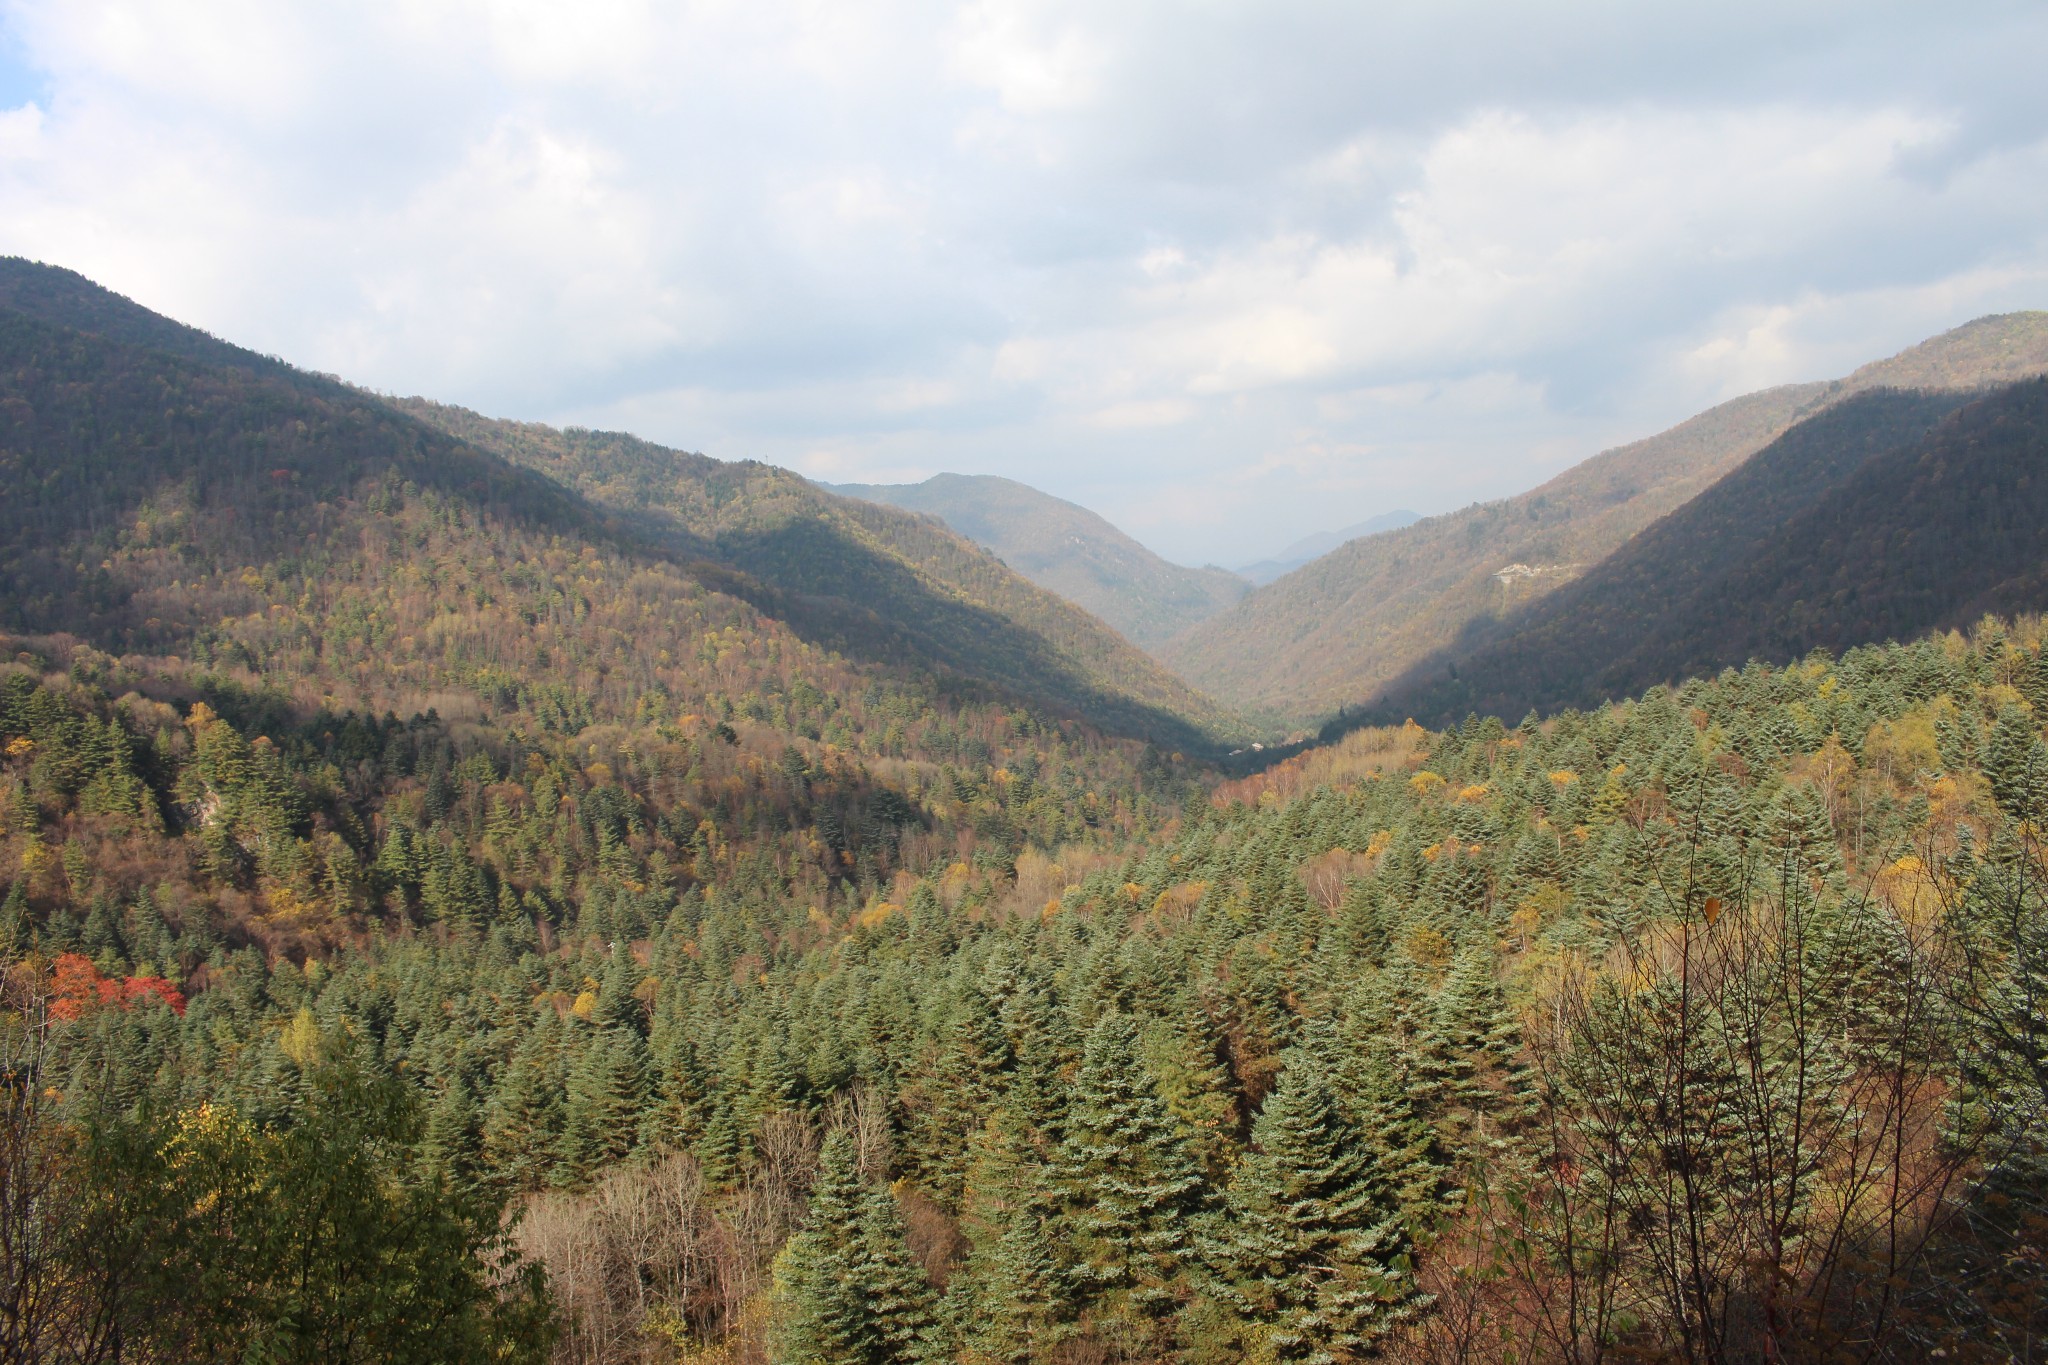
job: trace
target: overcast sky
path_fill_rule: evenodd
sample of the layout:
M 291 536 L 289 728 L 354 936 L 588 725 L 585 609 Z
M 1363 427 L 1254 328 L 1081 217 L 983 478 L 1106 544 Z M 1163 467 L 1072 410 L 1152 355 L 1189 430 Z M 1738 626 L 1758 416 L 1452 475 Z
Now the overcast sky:
M 1521 490 L 1578 459 L 1750 388 L 1836 374 L 1982 313 L 2048 304 L 2048 5 L 1704 0 L 1691 4 L 1150 2 L 766 3 L 0 0 L 0 251 L 57 262 L 224 337 L 391 392 L 425 394 L 499 415 L 616 427 L 720 457 L 768 459 L 829 480 L 899 481 L 943 470 L 1008 474 L 1095 508 L 1170 557 L 1235 564 L 1397 506 L 1429 513 Z

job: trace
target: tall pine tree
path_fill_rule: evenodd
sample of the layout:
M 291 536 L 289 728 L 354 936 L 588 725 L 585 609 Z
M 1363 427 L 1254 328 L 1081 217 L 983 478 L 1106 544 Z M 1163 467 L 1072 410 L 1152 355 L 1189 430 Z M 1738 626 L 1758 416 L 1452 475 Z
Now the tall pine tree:
M 847 1130 L 836 1130 L 826 1138 L 804 1228 L 790 1239 L 778 1259 L 775 1280 L 775 1359 L 785 1365 L 918 1365 L 943 1359 L 929 1287 L 906 1247 L 902 1219 L 890 1190 L 862 1179 L 856 1148 Z
M 1087 1041 L 1055 1173 L 1065 1205 L 1061 1222 L 1074 1292 L 1095 1332 L 1137 1354 L 1162 1351 L 1171 1340 L 1171 1321 L 1185 1297 L 1194 1265 L 1193 1223 L 1214 1201 L 1183 1128 L 1171 1116 L 1140 1057 L 1137 1032 L 1129 1016 L 1114 1013 L 1099 1021 Z
M 1227 1219 L 1209 1251 L 1225 1299 L 1247 1324 L 1246 1341 L 1257 1358 L 1327 1365 L 1355 1358 L 1420 1305 L 1407 1271 L 1409 1245 L 1404 1213 L 1377 1191 L 1367 1141 L 1338 1105 L 1319 1048 L 1292 1048 L 1278 1085 L 1253 1126 L 1253 1148 L 1240 1163 L 1227 1193 Z

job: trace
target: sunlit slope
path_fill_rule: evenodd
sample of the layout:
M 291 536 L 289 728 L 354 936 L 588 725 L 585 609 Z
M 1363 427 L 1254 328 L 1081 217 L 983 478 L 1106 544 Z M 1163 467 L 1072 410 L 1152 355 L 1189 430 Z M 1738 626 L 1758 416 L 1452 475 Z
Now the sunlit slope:
M 1960 395 L 1883 391 L 1862 394 L 1803 422 L 1691 503 L 1653 525 L 1586 575 L 1512 617 L 1504 637 L 1466 654 L 1434 660 L 1392 688 L 1390 709 L 1438 721 L 1475 711 L 1517 718 L 1528 711 L 1587 705 L 1758 658 L 1780 662 L 1819 647 L 1833 651 L 1970 624 L 1986 613 L 2021 614 L 2048 606 L 2048 381 L 2037 378 L 1965 402 Z
M 520 465 L 543 472 L 654 535 L 673 529 L 714 558 L 774 590 L 776 612 L 850 653 L 880 660 L 919 659 L 1078 711 L 1114 729 L 1194 747 L 1243 735 L 1238 722 L 1079 606 L 1034 584 L 953 530 L 910 512 L 826 491 L 785 469 L 756 462 L 721 462 L 617 433 L 488 419 L 460 408 L 413 399 L 399 403 L 407 413 Z
M 1730 400 L 1659 435 L 1598 455 L 1519 497 L 1475 506 L 1350 544 L 1247 596 L 1239 605 L 1171 642 L 1160 655 L 1184 677 L 1224 701 L 1277 722 L 1303 725 L 1348 706 L 1373 703 L 1399 678 L 1442 651 L 1456 652 L 1470 632 L 1570 582 L 1658 518 L 1677 509 L 1803 418 L 1863 391 L 1884 386 L 1971 389 L 2048 371 L 2048 313 L 2017 313 L 1980 319 L 1833 382 L 1785 386 Z
M 790 474 L 760 466 L 661 458 L 664 494 L 637 507 L 610 488 L 570 486 L 587 472 L 528 468 L 365 393 L 194 334 L 64 272 L 6 262 L 0 313 L 0 630 L 73 634 L 107 650 L 220 657 L 314 696 L 538 695 L 544 687 L 584 694 L 600 710 L 667 686 L 678 704 L 750 691 L 713 685 L 697 666 L 707 631 L 738 631 L 713 654 L 760 661 L 789 648 L 823 661 L 840 687 L 847 669 L 1011 698 L 1179 748 L 1203 748 L 1222 715 L 1098 622 L 1030 585 L 954 535 L 905 515 L 829 497 Z M 594 656 L 547 642 L 544 622 L 615 622 Z M 608 450 L 629 438 L 589 438 L 581 445 Z

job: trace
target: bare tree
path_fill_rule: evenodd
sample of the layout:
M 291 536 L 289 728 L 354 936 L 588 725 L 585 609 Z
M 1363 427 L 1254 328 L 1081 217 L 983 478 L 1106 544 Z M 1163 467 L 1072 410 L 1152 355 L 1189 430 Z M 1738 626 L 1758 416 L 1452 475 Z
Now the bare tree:
M 785 1112 L 765 1119 L 756 1142 L 758 1159 L 742 1186 L 719 1194 L 708 1189 L 694 1160 L 677 1152 L 614 1168 L 587 1192 L 540 1194 L 529 1201 L 517 1229 L 522 1252 L 545 1265 L 567 1328 L 554 1356 L 560 1365 L 671 1362 L 682 1349 L 735 1365 L 759 1358 L 763 1311 L 772 1259 L 802 1219 L 817 1160 L 818 1128 L 806 1115 Z M 835 1110 L 834 1118 L 857 1131 L 872 1129 L 874 1106 L 852 1101 Z M 886 1130 L 866 1135 L 886 1164 Z
M 1808 1359 L 1825 1342 L 1828 1360 L 1884 1360 L 1899 1343 L 1900 1288 L 1926 1269 L 1930 1247 L 1947 1222 L 1983 1136 L 1949 1105 L 1957 1066 L 1944 986 L 1948 965 L 1938 938 L 1869 896 L 1846 895 L 1789 849 L 1777 850 L 1767 878 L 1746 881 L 1729 903 L 1700 894 L 1689 858 L 1682 883 L 1665 889 L 1676 914 L 1623 942 L 1602 968 L 1567 977 L 1535 1042 L 1549 1146 L 1502 1209 L 1518 1225 L 1498 1251 L 1512 1289 L 1503 1299 L 1545 1356 L 1579 1365 L 1624 1355 L 1707 1363 Z

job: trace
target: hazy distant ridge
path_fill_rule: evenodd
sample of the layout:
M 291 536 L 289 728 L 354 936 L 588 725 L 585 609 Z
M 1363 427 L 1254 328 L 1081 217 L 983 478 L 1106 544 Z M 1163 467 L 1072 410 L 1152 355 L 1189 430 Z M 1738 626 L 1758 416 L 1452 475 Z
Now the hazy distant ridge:
M 1420 514 L 1401 508 L 1339 530 L 1314 534 L 1297 540 L 1272 557 L 1239 567 L 1235 572 L 1257 585 L 1267 584 L 1352 540 L 1411 525 L 1421 519 Z
M 1152 648 L 1235 603 L 1251 586 L 1242 578 L 1218 567 L 1188 568 L 1164 560 L 1092 511 L 1018 482 L 994 476 L 943 473 L 916 484 L 885 485 L 869 484 L 825 485 L 834 492 L 930 515 L 992 552 L 1026 578 L 1086 609 L 1144 648 Z

